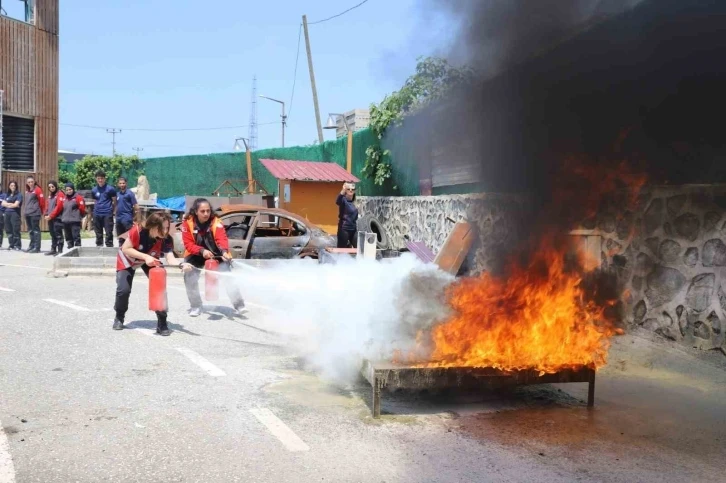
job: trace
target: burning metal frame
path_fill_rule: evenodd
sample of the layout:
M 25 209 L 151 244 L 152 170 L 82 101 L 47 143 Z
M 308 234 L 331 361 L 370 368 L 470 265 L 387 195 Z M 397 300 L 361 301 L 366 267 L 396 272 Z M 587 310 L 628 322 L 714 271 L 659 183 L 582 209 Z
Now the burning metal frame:
M 375 362 L 364 360 L 361 374 L 372 386 L 372 416 L 379 419 L 381 412 L 381 393 L 383 388 L 420 389 L 439 389 L 455 387 L 466 388 L 482 388 L 491 389 L 509 386 L 555 383 L 588 382 L 588 407 L 594 407 L 595 369 L 588 367 L 561 370 L 555 373 L 540 375 L 539 371 L 533 370 L 505 371 L 493 368 L 461 367 L 418 367 L 394 364 L 387 362 Z

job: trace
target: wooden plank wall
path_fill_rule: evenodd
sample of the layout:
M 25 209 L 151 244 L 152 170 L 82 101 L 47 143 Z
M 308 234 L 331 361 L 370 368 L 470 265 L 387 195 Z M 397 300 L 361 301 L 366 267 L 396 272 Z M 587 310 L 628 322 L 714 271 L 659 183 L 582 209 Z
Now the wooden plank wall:
M 4 113 L 35 118 L 36 142 L 35 150 L 36 156 L 34 172 L 2 171 L 2 190 L 6 189 L 7 183 L 15 179 L 23 190 L 27 175 L 33 175 L 42 188 L 47 192 L 47 182 L 52 179 L 57 179 L 58 125 L 59 99 L 59 41 L 58 37 L 59 17 L 59 0 L 36 0 L 35 26 L 5 17 L 0 17 L 0 89 L 4 90 Z

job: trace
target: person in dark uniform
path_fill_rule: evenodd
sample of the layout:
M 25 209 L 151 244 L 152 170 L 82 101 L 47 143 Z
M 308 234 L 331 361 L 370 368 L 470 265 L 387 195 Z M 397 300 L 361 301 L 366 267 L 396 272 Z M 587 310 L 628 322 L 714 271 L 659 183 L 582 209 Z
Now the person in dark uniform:
M 134 277 L 137 268 L 141 267 L 148 278 L 150 268 L 161 265 L 160 258 L 164 256 L 168 265 L 179 266 L 185 273 L 193 269 L 190 265 L 174 257 L 173 250 L 173 241 L 169 233 L 171 218 L 167 213 L 157 212 L 150 215 L 146 220 L 143 227 L 135 223 L 128 232 L 122 234 L 124 240 L 117 256 L 116 292 L 114 308 L 115 316 L 112 329 L 122 331 Z M 171 335 L 167 323 L 167 311 L 157 311 L 157 334 L 164 336 Z
M 337 248 L 348 248 L 350 247 L 357 248 L 357 238 L 356 234 L 357 230 L 358 210 L 354 203 L 356 189 L 354 183 L 344 183 L 342 190 L 336 198 L 336 203 L 339 208 L 339 219 L 337 235 Z
M 1 204 L 7 197 L 7 193 L 0 188 L 0 249 L 2 249 L 3 236 L 4 232 L 4 219 L 5 207 Z
M 185 249 L 184 257 L 186 262 L 199 269 L 203 268 L 206 260 L 215 258 L 220 260 L 218 271 L 227 273 L 231 271 L 231 261 L 233 257 L 229 251 L 229 244 L 225 229 L 222 223 L 212 211 L 209 201 L 203 198 L 198 198 L 194 202 L 181 226 L 182 236 Z M 193 317 L 200 316 L 202 309 L 202 301 L 199 290 L 200 270 L 193 270 L 185 273 L 184 278 L 187 295 L 191 306 L 189 315 Z M 239 289 L 234 282 L 223 276 L 221 281 L 225 288 L 234 308 L 234 315 L 240 315 L 247 311 L 245 304 Z
M 9 181 L 6 199 L 2 202 L 2 206 L 5 208 L 4 221 L 5 230 L 8 235 L 9 246 L 9 250 L 22 250 L 20 234 L 21 222 L 20 214 L 23 196 L 20 192 L 16 181 Z
M 57 202 L 65 199 L 65 194 L 59 190 L 57 181 L 51 180 L 48 184 L 49 193 L 48 194 L 47 207 L 45 213 L 45 218 L 48 222 L 49 231 L 51 238 L 51 250 L 45 254 L 49 256 L 54 256 L 63 252 L 63 226 L 61 220 L 57 219 L 50 219 L 50 215 L 55 209 Z
M 81 247 L 81 222 L 86 213 L 85 201 L 81 195 L 76 193 L 72 182 L 65 183 L 65 196 L 61 199 L 57 199 L 55 209 L 47 216 L 49 221 L 57 220 L 59 216 L 62 224 L 66 242 L 68 248 Z
M 125 177 L 119 177 L 117 184 L 118 186 L 116 208 L 116 234 L 119 239 L 119 247 L 123 242 L 120 237 L 132 227 L 137 213 L 138 203 L 134 193 L 127 189 L 127 181 Z
M 26 224 L 29 233 L 30 241 L 29 247 L 25 251 L 29 253 L 39 253 L 41 241 L 40 220 L 45 212 L 46 204 L 44 195 L 42 189 L 37 185 L 33 176 L 27 176 L 26 189 L 24 196 L 23 205 Z
M 102 247 L 104 240 L 104 229 L 105 231 L 105 247 L 113 247 L 113 235 L 114 215 L 116 208 L 116 204 L 117 194 L 115 189 L 106 183 L 106 173 L 102 171 L 97 171 L 96 176 L 97 186 L 93 187 L 92 191 L 92 195 L 95 201 L 93 212 L 94 228 L 96 236 L 96 247 Z

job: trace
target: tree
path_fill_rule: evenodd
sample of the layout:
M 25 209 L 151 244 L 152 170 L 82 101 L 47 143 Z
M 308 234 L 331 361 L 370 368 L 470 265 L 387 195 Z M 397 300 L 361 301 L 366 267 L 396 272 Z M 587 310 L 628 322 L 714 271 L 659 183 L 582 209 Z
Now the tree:
M 60 184 L 61 190 L 65 183 L 70 182 L 75 183 L 75 174 L 72 167 L 62 155 L 58 155 L 58 183 Z
M 415 74 L 408 78 L 401 89 L 385 97 L 381 103 L 371 105 L 370 112 L 370 127 L 380 140 L 389 126 L 401 124 L 404 118 L 436 100 L 445 97 L 452 89 L 466 85 L 474 81 L 474 71 L 467 67 L 457 68 L 450 65 L 445 59 L 429 57 L 418 59 Z M 391 176 L 390 152 L 382 149 L 380 145 L 368 146 L 366 153 L 367 158 L 362 171 L 363 176 L 374 180 L 374 184 L 381 185 Z
M 76 189 L 90 189 L 96 184 L 95 177 L 96 172 L 100 170 L 105 172 L 109 184 L 115 184 L 120 176 L 136 176 L 143 173 L 143 161 L 135 155 L 130 156 L 118 155 L 112 157 L 96 155 L 87 155 L 75 163 L 75 179 Z

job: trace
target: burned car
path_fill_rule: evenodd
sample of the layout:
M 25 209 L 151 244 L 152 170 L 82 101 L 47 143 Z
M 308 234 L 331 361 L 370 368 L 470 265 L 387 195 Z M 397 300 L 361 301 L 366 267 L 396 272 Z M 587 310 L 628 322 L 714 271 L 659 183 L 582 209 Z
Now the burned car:
M 229 239 L 230 251 L 235 259 L 278 259 L 301 258 L 317 258 L 320 251 L 330 247 L 334 248 L 337 243 L 336 237 L 329 235 L 320 228 L 299 216 L 284 210 L 253 205 L 223 205 L 214 211 L 224 225 Z M 182 221 L 175 224 L 171 231 L 174 242 L 174 250 L 179 258 L 184 252 L 181 229 Z

